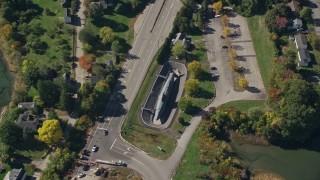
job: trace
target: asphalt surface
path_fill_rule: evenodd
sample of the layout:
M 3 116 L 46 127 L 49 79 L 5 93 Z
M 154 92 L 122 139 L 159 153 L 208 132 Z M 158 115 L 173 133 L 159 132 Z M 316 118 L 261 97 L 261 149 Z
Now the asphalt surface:
M 309 3 L 309 7 L 311 7 L 313 12 L 313 16 L 312 14 L 314 20 L 315 26 L 315 30 L 318 35 L 320 35 L 320 0 L 310 0 Z
M 127 163 L 129 167 L 138 171 L 145 179 L 160 180 L 170 179 L 175 168 L 179 162 L 180 158 L 169 162 L 167 167 L 173 167 L 169 169 L 162 166 L 163 161 L 157 160 L 152 158 L 142 151 L 137 149 L 122 139 L 121 134 L 121 128 L 123 123 L 126 118 L 127 113 L 131 106 L 135 98 L 154 56 L 172 29 L 172 25 L 176 14 L 182 6 L 180 0 L 160 0 L 154 2 L 145 14 L 144 19 L 138 32 L 136 32 L 135 40 L 129 53 L 136 58 L 132 59 L 128 59 L 123 68 L 123 72 L 116 87 L 112 97 L 106 108 L 105 116 L 109 117 L 111 121 L 107 122 L 99 123 L 92 133 L 93 135 L 90 139 L 85 149 L 91 150 L 94 144 L 99 147 L 97 152 L 91 152 L 89 158 L 90 161 L 94 161 L 98 159 L 110 161 L 115 160 L 122 160 Z M 108 136 L 104 135 L 104 130 L 109 131 Z M 158 17 L 161 6 L 163 7 Z

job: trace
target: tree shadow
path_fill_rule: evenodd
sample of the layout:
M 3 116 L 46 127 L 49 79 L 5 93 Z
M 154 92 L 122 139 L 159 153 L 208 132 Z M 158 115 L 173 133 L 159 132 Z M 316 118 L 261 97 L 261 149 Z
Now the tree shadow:
M 103 17 L 99 17 L 101 18 L 96 18 L 91 21 L 94 25 L 100 28 L 106 26 L 112 28 L 113 31 L 116 32 L 124 32 L 128 30 L 129 28 L 128 26 L 122 23 L 117 22 L 113 20 Z
M 202 71 L 199 76 L 199 80 L 202 81 L 211 81 L 212 80 L 212 76 L 211 73 L 210 73 L 206 71 Z
M 198 98 L 210 99 L 214 97 L 214 94 L 211 92 L 201 88 L 193 95 L 193 97 Z

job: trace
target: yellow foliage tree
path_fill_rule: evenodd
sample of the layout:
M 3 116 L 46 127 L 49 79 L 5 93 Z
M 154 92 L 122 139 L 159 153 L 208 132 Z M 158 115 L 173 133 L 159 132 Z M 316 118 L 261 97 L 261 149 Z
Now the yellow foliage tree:
M 223 7 L 222 1 L 217 1 L 219 2 L 214 3 L 212 6 L 215 11 L 216 14 L 220 14 L 221 11 Z
M 6 24 L 0 28 L 0 39 L 3 40 L 8 40 L 8 39 L 11 35 L 13 33 L 13 29 L 11 25 L 10 24 Z
M 53 120 L 48 120 L 44 121 L 44 122 L 41 128 L 38 129 L 39 136 L 39 140 L 42 141 L 51 146 L 58 142 L 62 137 L 63 134 L 59 121 L 55 119 L 51 119 Z
M 239 84 L 241 88 L 246 89 L 248 88 L 249 84 L 249 83 L 246 78 L 242 77 L 239 79 Z
M 228 54 L 231 60 L 236 60 L 237 56 L 237 53 L 235 49 L 232 48 L 230 49 Z
M 26 73 L 29 67 L 33 66 L 34 65 L 33 61 L 29 60 L 23 60 L 22 65 L 22 73 Z
M 195 79 L 188 79 L 186 82 L 185 89 L 188 95 L 193 96 L 197 93 L 200 87 L 199 84 L 199 80 Z
M 224 27 L 223 31 L 223 35 L 225 38 L 229 36 L 230 35 L 230 31 L 231 31 L 229 27 Z
M 229 16 L 227 15 L 223 15 L 221 18 L 221 22 L 224 27 L 226 27 L 228 25 L 229 21 Z
M 201 63 L 195 60 L 193 61 L 192 62 L 188 64 L 188 71 L 190 71 L 191 77 L 191 78 L 195 78 L 198 77 L 202 70 L 201 67 Z

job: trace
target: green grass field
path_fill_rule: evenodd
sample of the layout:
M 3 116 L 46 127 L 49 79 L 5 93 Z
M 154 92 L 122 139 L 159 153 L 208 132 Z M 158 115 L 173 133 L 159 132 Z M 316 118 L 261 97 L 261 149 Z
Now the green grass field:
M 46 32 L 40 36 L 41 40 L 47 43 L 48 47 L 44 54 L 37 54 L 33 52 L 29 52 L 24 59 L 27 59 L 35 61 L 38 65 L 40 64 L 44 64 L 52 68 L 55 68 L 65 64 L 65 63 L 63 59 L 63 54 L 56 41 L 57 38 L 52 39 L 48 36 Z M 49 16 L 42 14 L 42 15 L 38 17 L 33 19 L 30 23 L 40 23 L 41 27 L 47 31 L 57 26 L 57 21 L 60 21 L 64 23 L 63 19 L 63 13 L 64 13 L 63 9 L 58 1 L 49 0 L 45 1 L 39 0 L 33 0 L 33 4 L 34 3 L 40 6 L 43 10 L 45 9 L 49 9 L 50 11 L 54 13 L 54 15 L 50 16 Z M 70 33 L 62 32 L 63 33 L 59 33 L 60 38 L 65 40 L 65 41 L 69 43 L 70 47 L 72 47 L 72 36 Z M 68 28 L 71 29 L 73 28 L 69 25 L 64 25 L 66 29 Z
M 254 16 L 247 19 L 248 24 L 251 35 L 253 41 L 253 45 L 256 53 L 257 60 L 259 65 L 260 71 L 264 84 L 265 88 L 268 89 L 272 71 L 273 65 L 273 60 L 275 56 L 275 50 L 273 44 L 273 43 L 269 38 L 269 33 L 267 28 L 265 27 L 264 22 L 264 16 Z
M 229 102 L 225 104 L 222 105 L 222 107 L 234 107 L 238 108 L 243 112 L 247 112 L 250 108 L 255 107 L 263 107 L 265 102 L 264 100 L 238 100 L 240 101 L 235 101 Z

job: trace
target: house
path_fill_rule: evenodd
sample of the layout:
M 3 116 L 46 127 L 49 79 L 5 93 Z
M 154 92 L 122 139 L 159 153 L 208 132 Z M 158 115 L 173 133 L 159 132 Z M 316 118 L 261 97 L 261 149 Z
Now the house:
M 298 52 L 298 58 L 299 60 L 298 65 L 299 67 L 303 67 L 308 66 L 308 65 L 311 60 L 310 54 L 307 50 L 303 49 L 299 49 Z
M 290 30 L 302 28 L 303 24 L 301 19 L 297 18 L 293 20 L 288 23 L 287 29 Z
M 35 108 L 36 104 L 33 102 L 22 102 L 18 104 L 18 108 L 23 109 L 31 109 Z
M 36 116 L 31 114 L 27 111 L 21 114 L 20 114 L 16 122 L 17 126 L 21 128 L 28 128 L 32 130 L 33 131 L 37 131 L 38 128 L 42 126 L 42 125 L 45 120 L 45 118 L 41 118 L 37 117 Z
M 307 49 L 307 41 L 305 35 L 304 35 L 300 33 L 294 35 L 296 47 L 299 51 L 299 49 L 305 49 L 303 50 Z
M 70 8 L 71 6 L 71 1 L 69 0 L 60 0 L 61 6 L 64 8 Z
M 66 8 L 64 8 L 64 22 L 67 24 L 71 24 L 72 20 L 71 13 L 70 14 L 70 9 Z
M 106 9 L 111 6 L 113 6 L 113 1 L 109 0 L 99 0 L 99 2 L 91 2 L 89 5 L 90 9 L 92 9 L 99 8 L 100 6 L 104 9 Z
M 295 17 L 299 17 L 300 8 L 297 2 L 298 1 L 293 0 L 287 4 L 289 6 L 293 13 Z
M 13 169 L 7 173 L 5 177 L 4 176 L 4 180 L 24 180 L 26 178 L 26 174 L 24 170 L 22 168 L 20 169 Z

